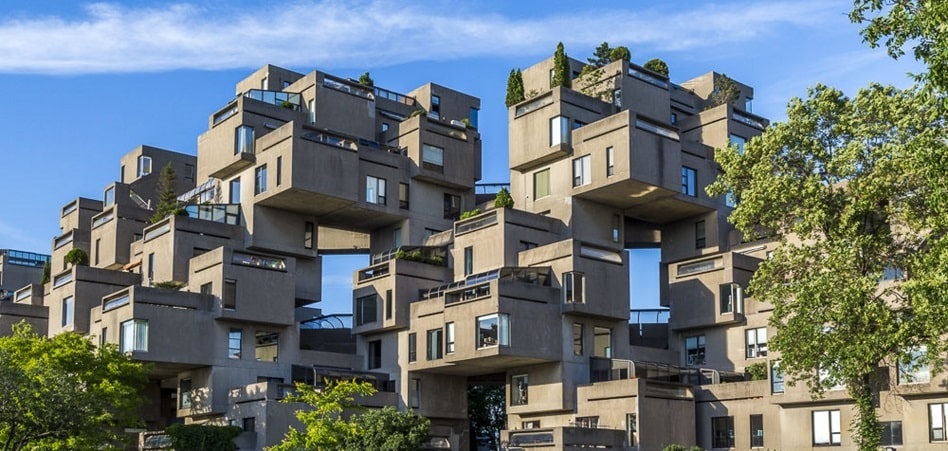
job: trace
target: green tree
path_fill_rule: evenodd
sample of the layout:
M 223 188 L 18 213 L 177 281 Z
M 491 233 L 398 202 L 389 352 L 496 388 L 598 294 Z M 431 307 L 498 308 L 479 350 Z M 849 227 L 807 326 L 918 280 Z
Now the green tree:
M 631 55 L 630 51 L 627 47 L 623 46 L 619 46 L 611 50 L 609 56 L 611 62 L 622 60 L 628 61 L 631 59 Z
M 854 0 L 854 7 L 850 15 L 851 21 L 867 25 L 861 32 L 865 42 L 874 48 L 882 43 L 893 58 L 904 56 L 906 44 L 912 45 L 914 57 L 928 65 L 928 72 L 917 75 L 918 80 L 926 82 L 942 91 L 948 90 L 948 51 L 948 35 L 943 28 L 948 20 L 948 2 L 932 0 L 905 0 L 893 1 L 871 0 Z
M 412 451 L 418 450 L 428 438 L 430 426 L 430 421 L 426 418 L 411 412 L 400 412 L 391 406 L 386 408 L 369 410 L 353 418 L 351 424 L 357 429 L 358 433 L 347 437 L 344 442 L 344 448 L 348 450 Z
M 593 57 L 587 58 L 588 65 L 594 68 L 602 67 L 614 60 L 611 59 L 613 49 L 609 46 L 608 42 L 603 42 L 594 50 Z
M 180 424 L 172 424 L 165 430 L 168 434 L 173 448 L 177 450 L 227 451 L 231 451 L 237 449 L 233 441 L 241 432 L 241 428 L 234 426 L 214 426 L 199 424 L 184 425 Z
M 512 208 L 514 205 L 514 201 L 509 192 L 504 186 L 498 192 L 495 198 L 494 204 L 495 208 Z
M 372 87 L 374 87 L 374 80 L 370 77 L 370 73 L 368 72 L 364 72 L 366 73 L 361 74 L 358 80 L 359 83 L 365 86 Z
M 0 337 L 0 450 L 6 451 L 32 449 L 56 450 L 93 449 L 116 444 L 121 440 L 120 431 L 124 427 L 137 425 L 137 408 L 141 402 L 138 392 L 147 379 L 144 367 L 118 351 L 114 346 L 108 345 L 97 347 L 86 337 L 68 332 L 49 338 L 35 334 L 29 325 L 21 323 L 14 326 L 12 336 Z
M 185 209 L 180 206 L 177 199 L 177 194 L 175 190 L 176 180 L 176 175 L 171 163 L 169 163 L 163 168 L 159 178 L 157 187 L 158 201 L 154 215 L 150 219 L 150 223 L 155 223 L 170 215 L 181 215 L 186 214 Z
M 523 79 L 521 71 L 518 69 L 511 69 L 510 73 L 508 77 L 507 84 L 505 104 L 508 108 L 516 104 L 525 100 Z
M 553 70 L 553 74 L 551 82 L 551 88 L 560 86 L 570 88 L 571 86 L 571 77 L 569 61 L 562 42 L 558 43 L 554 53 Z
M 492 385 L 471 385 L 468 389 L 468 415 L 470 420 L 472 437 L 480 437 L 487 436 L 493 438 L 499 437 L 500 431 L 506 428 L 506 415 L 505 406 L 506 400 L 505 385 L 499 384 Z
M 49 282 L 51 278 L 51 263 L 47 260 L 44 265 L 43 270 L 41 281 L 41 284 L 45 284 Z
M 781 368 L 792 380 L 805 382 L 816 396 L 837 383 L 845 384 L 858 412 L 851 426 L 855 441 L 861 450 L 877 449 L 881 430 L 872 401 L 880 386 L 878 367 L 900 362 L 909 366 L 928 363 L 934 372 L 941 369 L 948 344 L 943 338 L 948 318 L 948 192 L 943 174 L 948 173 L 948 137 L 943 100 L 915 89 L 903 90 L 873 84 L 850 99 L 840 91 L 818 84 L 805 99 L 793 98 L 787 108 L 787 122 L 773 125 L 746 145 L 743 154 L 733 147 L 715 152 L 724 174 L 708 189 L 714 196 L 733 191 L 739 203 L 729 218 L 746 237 L 767 234 L 778 243 L 772 258 L 762 262 L 752 278 L 748 292 L 758 300 L 774 304 L 771 324 L 778 332 L 768 345 L 781 353 Z M 928 353 L 913 362 L 912 353 L 924 349 Z M 893 276 L 880 283 L 886 273 Z
M 646 62 L 643 67 L 649 70 L 663 75 L 667 78 L 669 75 L 669 69 L 667 64 L 662 60 L 658 58 L 654 58 Z
M 709 109 L 727 103 L 735 102 L 739 97 L 740 93 L 740 89 L 734 80 L 724 74 L 714 77 L 713 86 L 713 90 L 708 99 L 705 109 Z
M 74 248 L 69 251 L 64 257 L 64 262 L 71 264 L 75 266 L 87 266 L 89 262 L 89 257 L 85 250 L 78 248 Z

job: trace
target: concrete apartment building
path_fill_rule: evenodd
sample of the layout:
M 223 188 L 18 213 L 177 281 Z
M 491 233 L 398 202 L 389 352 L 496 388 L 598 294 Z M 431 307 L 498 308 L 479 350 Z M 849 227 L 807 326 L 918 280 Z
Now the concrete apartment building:
M 175 421 L 243 426 L 240 449 L 258 449 L 278 443 L 294 420 L 295 406 L 278 402 L 296 380 L 320 384 L 328 377 L 370 380 L 380 392 L 365 404 L 415 410 L 433 421 L 428 449 L 471 449 L 466 388 L 474 382 L 506 385 L 507 428 L 500 437 L 506 449 L 563 450 L 586 448 L 658 450 L 671 442 L 714 449 L 808 449 L 829 444 L 854 450 L 847 429 L 854 409 L 843 390 L 830 391 L 824 399 L 813 401 L 803 387 L 784 384 L 776 355 L 767 351 L 769 306 L 745 298 L 742 290 L 770 248 L 768 243 L 742 243 L 727 223 L 727 199 L 709 197 L 703 189 L 718 175 L 713 149 L 744 142 L 762 132 L 768 121 L 749 111 L 754 89 L 739 83 L 739 101 L 715 105 L 708 100 L 720 75 L 713 72 L 680 84 L 625 60 L 573 80 L 573 89 L 551 86 L 552 58 L 523 70 L 525 91 L 536 95 L 508 108 L 510 187 L 515 209 L 478 203 L 474 188 L 481 175 L 481 140 L 476 128 L 480 99 L 429 82 L 405 95 L 316 71 L 305 75 L 268 64 L 237 84 L 235 98 L 210 115 L 195 157 L 143 145 L 121 158 L 119 180 L 104 187 L 102 200 L 76 198 L 61 208 L 61 234 L 53 240 L 51 282 L 10 288 L 20 317 L 35 309 L 49 332 L 78 331 L 151 364 L 142 448 L 158 449 L 162 429 Z M 921 450 L 944 447 L 948 401 L 944 378 L 931 378 L 923 368 L 911 377 L 889 367 L 890 381 L 879 400 L 889 445 Z M 671 314 L 668 324 L 642 324 L 629 314 L 629 248 L 661 248 L 661 302 Z M 370 265 L 353 273 L 352 323 L 326 327 L 339 318 L 320 315 L 322 255 L 370 253 Z M 188 213 L 152 222 L 159 172 L 169 163 L 178 175 L 176 189 Z M 71 266 L 63 258 L 76 247 L 89 253 L 90 266 Z M 746 380 L 745 371 L 758 362 L 771 374 L 766 380 Z M 460 220 L 461 213 L 478 207 L 483 212 Z M 576 77 L 583 63 L 569 60 Z

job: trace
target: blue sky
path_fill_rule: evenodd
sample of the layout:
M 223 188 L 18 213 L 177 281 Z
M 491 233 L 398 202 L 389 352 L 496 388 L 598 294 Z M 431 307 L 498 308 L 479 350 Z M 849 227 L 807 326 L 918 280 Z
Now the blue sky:
M 635 63 L 658 57 L 669 63 L 672 81 L 680 82 L 714 69 L 755 87 L 754 112 L 779 121 L 790 97 L 805 95 L 807 87 L 821 81 L 850 93 L 872 81 L 908 86 L 906 73 L 920 69 L 914 61 L 892 61 L 882 50 L 869 50 L 847 18 L 851 0 L 677 1 L 499 1 L 458 2 L 301 0 L 279 5 L 261 1 L 145 2 L 64 2 L 57 0 L 6 0 L 0 3 L 0 79 L 4 91 L 0 105 L 0 167 L 4 180 L 0 194 L 0 247 L 49 253 L 52 238 L 58 234 L 58 209 L 76 196 L 101 198 L 102 188 L 118 178 L 119 157 L 142 143 L 192 154 L 196 152 L 196 136 L 206 129 L 208 116 L 234 96 L 234 83 L 267 62 L 306 73 L 316 69 L 351 78 L 369 70 L 377 85 L 403 93 L 430 81 L 481 97 L 480 130 L 484 144 L 484 182 L 508 181 L 505 82 L 510 68 L 528 66 L 550 55 L 560 40 L 571 57 L 584 60 L 601 41 L 629 47 Z M 348 310 L 351 276 L 347 269 L 364 265 L 364 257 L 335 258 L 324 278 L 326 310 Z M 643 293 L 634 306 L 654 305 L 657 272 L 655 252 L 633 259 L 633 292 Z

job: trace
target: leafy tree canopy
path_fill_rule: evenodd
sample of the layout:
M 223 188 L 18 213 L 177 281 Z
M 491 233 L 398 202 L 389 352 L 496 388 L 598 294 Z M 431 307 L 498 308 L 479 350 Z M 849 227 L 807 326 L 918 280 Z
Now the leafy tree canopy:
M 187 212 L 179 205 L 175 188 L 176 182 L 176 175 L 171 163 L 169 163 L 163 168 L 159 178 L 157 187 L 158 197 L 158 203 L 156 207 L 154 215 L 150 218 L 150 223 L 155 223 L 170 215 L 183 215 Z
M 344 442 L 344 448 L 348 450 L 412 451 L 418 450 L 428 438 L 430 426 L 430 421 L 426 418 L 411 412 L 400 412 L 391 406 L 380 409 L 370 410 L 353 418 L 351 422 L 359 433 L 347 437 Z
M 501 188 L 498 192 L 495 198 L 494 204 L 495 208 L 512 208 L 515 203 L 509 192 L 506 188 Z
M 569 63 L 563 44 L 559 42 L 554 53 L 553 72 L 553 76 L 551 82 L 551 87 L 556 87 L 560 86 L 570 88 L 571 86 L 571 75 Z
M 233 441 L 241 432 L 241 428 L 234 426 L 214 426 L 198 424 L 185 425 L 181 424 L 172 424 L 166 430 L 169 436 L 173 448 L 177 450 L 227 451 L 235 450 L 236 446 Z
M 609 46 L 608 42 L 603 42 L 595 49 L 592 57 L 587 58 L 588 66 L 592 66 L 593 69 L 602 67 L 612 62 L 620 60 L 631 60 L 631 55 L 630 50 L 624 46 L 615 47 L 615 48 Z
M 370 73 L 368 72 L 364 72 L 366 73 L 361 74 L 358 80 L 359 83 L 365 86 L 374 87 L 374 80 L 370 77 Z
M 506 401 L 505 386 L 500 384 L 494 385 L 473 385 L 468 388 L 468 413 L 471 424 L 471 437 L 478 437 L 486 436 L 495 438 L 499 436 L 500 431 L 506 428 L 506 414 L 505 407 Z
M 734 80 L 724 74 L 714 77 L 713 86 L 713 90 L 708 99 L 705 109 L 709 109 L 717 106 L 736 101 L 739 97 L 740 93 L 740 89 Z
M 62 333 L 52 338 L 36 335 L 28 324 L 22 323 L 14 326 L 12 336 L 0 337 L 0 450 L 7 451 L 33 449 L 57 450 L 92 449 L 115 444 L 120 440 L 119 431 L 124 427 L 136 425 L 137 408 L 141 401 L 138 392 L 146 380 L 145 370 L 141 363 L 134 362 L 111 345 L 96 347 L 87 338 L 75 333 Z
M 658 58 L 654 58 L 646 62 L 643 67 L 649 70 L 663 75 L 667 78 L 669 75 L 669 68 L 667 64 L 662 60 Z
M 877 366 L 909 361 L 912 351 L 927 348 L 925 359 L 934 371 L 941 369 L 941 357 L 948 347 L 943 337 L 948 319 L 948 193 L 944 174 L 948 173 L 948 138 L 943 100 L 914 89 L 904 90 L 872 84 L 852 98 L 821 84 L 810 90 L 807 99 L 793 98 L 788 105 L 786 122 L 773 125 L 761 136 L 750 141 L 742 154 L 734 147 L 715 152 L 724 174 L 708 189 L 714 196 L 733 192 L 739 201 L 729 220 L 748 238 L 763 233 L 778 241 L 773 257 L 761 263 L 748 288 L 757 300 L 774 304 L 771 324 L 778 332 L 768 345 L 782 353 L 781 369 L 793 380 L 805 382 L 816 395 L 839 382 L 846 385 L 858 408 L 852 431 L 861 450 L 875 449 L 881 432 L 873 405 L 873 390 L 878 390 Z
M 75 266 L 87 266 L 89 262 L 89 258 L 87 253 L 83 249 L 79 248 L 74 248 L 69 251 L 64 257 L 64 261 L 71 264 Z
M 518 69 L 511 69 L 507 82 L 507 86 L 505 104 L 508 108 L 513 105 L 525 100 L 524 87 L 522 75 L 521 71 Z

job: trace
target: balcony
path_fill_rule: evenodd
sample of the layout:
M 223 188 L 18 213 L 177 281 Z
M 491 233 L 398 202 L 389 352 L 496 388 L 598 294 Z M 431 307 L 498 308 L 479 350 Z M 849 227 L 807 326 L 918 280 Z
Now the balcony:
M 301 111 L 301 95 L 298 93 L 294 93 L 279 91 L 262 90 L 256 89 L 252 89 L 244 93 L 244 97 L 259 101 L 265 103 L 289 109 L 295 111 Z
M 218 223 L 240 226 L 240 204 L 198 204 L 196 205 L 189 205 L 184 208 L 188 216 L 196 219 Z

